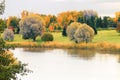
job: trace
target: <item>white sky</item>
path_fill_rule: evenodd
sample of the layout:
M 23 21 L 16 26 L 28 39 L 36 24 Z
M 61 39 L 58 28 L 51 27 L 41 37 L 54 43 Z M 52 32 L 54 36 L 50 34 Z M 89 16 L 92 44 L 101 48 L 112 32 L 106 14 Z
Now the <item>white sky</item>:
M 15 16 L 20 17 L 20 15 L 23 10 L 27 10 L 31 12 L 34 12 L 44 14 L 52 14 L 56 15 L 60 12 L 72 10 L 78 10 L 76 11 L 87 10 L 92 10 L 90 9 L 97 11 L 99 15 L 100 16 L 104 16 L 104 15 L 113 17 L 115 13 L 115 12 L 120 11 L 120 0 L 6 0 L 6 6 L 5 13 L 1 16 L 0 17 L 5 18 L 7 18 L 9 16 Z

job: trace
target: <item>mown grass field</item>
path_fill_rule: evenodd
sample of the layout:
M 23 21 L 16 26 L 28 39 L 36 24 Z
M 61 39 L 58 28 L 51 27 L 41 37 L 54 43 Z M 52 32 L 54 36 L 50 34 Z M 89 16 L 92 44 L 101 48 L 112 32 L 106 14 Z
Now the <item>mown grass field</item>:
M 114 30 L 100 30 L 102 31 L 98 31 L 98 34 L 94 36 L 94 38 L 92 42 L 93 43 L 105 42 L 112 43 L 120 44 L 120 33 L 118 33 Z M 54 37 L 54 41 L 57 42 L 69 43 L 73 43 L 74 42 L 70 41 L 68 37 L 64 37 L 63 38 L 62 33 L 58 32 L 56 33 L 52 33 Z M 20 35 L 15 35 L 14 41 L 12 42 L 33 42 L 32 39 L 25 40 L 21 38 L 23 37 Z M 40 37 L 37 37 L 36 42 L 39 43 L 43 42 Z
M 93 42 L 98 42 L 96 43 L 102 42 L 106 42 L 111 43 L 115 44 L 113 43 L 120 44 L 120 33 L 117 33 L 116 30 L 102 30 L 97 32 L 99 33 L 96 35 L 95 36 L 93 40 Z

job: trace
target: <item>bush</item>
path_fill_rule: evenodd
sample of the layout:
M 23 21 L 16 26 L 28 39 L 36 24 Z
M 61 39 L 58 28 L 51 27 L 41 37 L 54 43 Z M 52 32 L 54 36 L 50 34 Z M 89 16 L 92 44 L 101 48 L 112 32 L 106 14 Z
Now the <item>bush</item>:
M 87 43 L 92 41 L 92 40 L 94 36 L 94 31 L 91 27 L 86 24 L 82 24 L 75 22 L 74 22 L 69 25 L 71 26 L 68 26 L 67 30 L 67 34 L 70 40 L 72 40 L 76 42 L 76 43 L 85 42 Z
M 23 39 L 29 39 L 29 38 L 33 39 L 34 42 L 36 38 L 39 34 L 41 36 L 44 30 L 45 30 L 44 26 L 44 22 L 42 18 L 39 16 L 34 14 L 32 15 L 27 16 L 23 18 L 22 18 L 19 24 L 20 30 L 21 35 L 22 33 Z
M 70 24 L 67 29 L 67 36 L 68 36 L 70 40 L 75 40 L 74 33 L 75 35 L 75 33 L 79 26 L 80 28 L 81 24 L 82 23 L 74 22 Z
M 84 24 L 80 26 L 76 31 L 74 37 L 75 37 L 75 41 L 78 43 L 83 42 L 87 42 L 85 43 L 91 42 L 94 36 L 94 31 L 91 27 L 86 24 Z
M 14 39 L 14 32 L 13 31 L 9 29 L 5 29 L 3 33 L 3 39 L 7 41 L 13 41 Z
M 53 35 L 49 33 L 45 33 L 41 36 L 41 40 L 44 41 L 53 41 Z

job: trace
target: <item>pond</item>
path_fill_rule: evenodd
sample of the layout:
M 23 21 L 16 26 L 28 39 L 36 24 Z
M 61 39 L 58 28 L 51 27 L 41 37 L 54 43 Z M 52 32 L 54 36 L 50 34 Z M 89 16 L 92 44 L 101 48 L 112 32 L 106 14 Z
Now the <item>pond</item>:
M 26 49 L 20 48 L 16 48 L 15 50 L 11 50 L 18 59 L 24 63 L 26 63 L 28 64 L 28 68 L 32 70 L 33 72 L 34 73 L 30 73 L 26 76 L 21 77 L 21 80 L 120 80 L 120 55 L 119 53 L 115 53 L 99 52 L 82 50 L 70 49 L 46 49 L 34 48 L 36 49 L 28 48 L 24 48 Z

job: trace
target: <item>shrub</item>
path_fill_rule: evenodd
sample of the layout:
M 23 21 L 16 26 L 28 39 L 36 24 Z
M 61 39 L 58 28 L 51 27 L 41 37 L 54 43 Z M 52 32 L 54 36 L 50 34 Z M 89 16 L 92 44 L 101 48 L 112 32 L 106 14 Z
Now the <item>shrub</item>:
M 44 41 L 53 41 L 53 35 L 49 33 L 45 33 L 41 36 L 41 40 Z
M 78 43 L 83 42 L 87 42 L 85 43 L 91 42 L 94 36 L 94 31 L 91 27 L 86 24 L 82 24 L 76 31 L 74 37 L 75 37 L 75 41 Z
M 70 40 L 72 40 L 76 42 L 77 43 L 84 42 L 88 43 L 86 42 L 91 42 L 94 36 L 94 31 L 91 27 L 86 24 L 82 24 L 75 22 L 74 22 L 69 25 L 71 26 L 68 26 L 67 30 L 67 34 Z
M 42 18 L 38 15 L 33 14 L 28 16 L 27 16 L 21 19 L 20 24 L 19 22 L 20 27 L 19 25 L 20 29 L 20 33 L 22 34 L 24 40 L 25 39 L 29 39 L 29 38 L 33 39 L 34 42 L 36 38 L 39 34 L 41 36 L 45 28 L 44 27 L 44 22 Z
M 74 22 L 70 24 L 67 29 L 67 36 L 68 36 L 70 40 L 75 40 L 75 39 L 74 35 L 76 31 L 78 28 L 79 26 L 80 28 L 81 23 L 75 22 Z
M 9 29 L 5 29 L 3 35 L 3 39 L 7 41 L 13 41 L 14 39 L 14 32 L 13 31 Z

